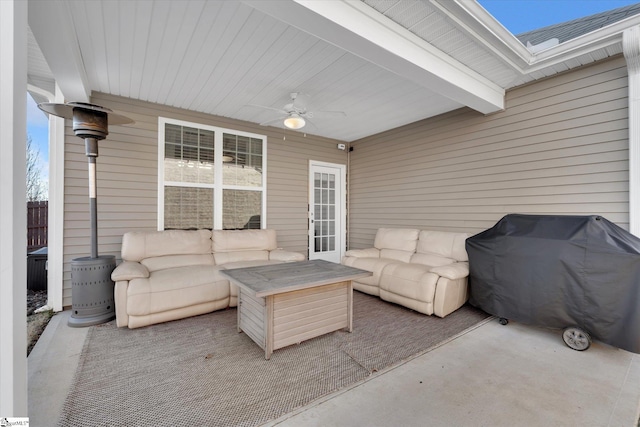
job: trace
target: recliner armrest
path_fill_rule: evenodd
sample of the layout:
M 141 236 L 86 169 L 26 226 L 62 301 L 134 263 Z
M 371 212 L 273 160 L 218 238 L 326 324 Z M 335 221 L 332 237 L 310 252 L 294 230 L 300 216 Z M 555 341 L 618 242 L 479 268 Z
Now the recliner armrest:
M 113 271 L 111 275 L 111 279 L 116 282 L 121 281 L 128 281 L 137 278 L 149 278 L 149 270 L 145 266 L 140 263 L 131 261 L 124 261 L 116 267 Z
M 365 258 L 380 258 L 380 250 L 376 248 L 369 248 L 365 249 L 356 249 L 348 250 L 344 255 L 348 257 Z
M 286 262 L 301 261 L 305 260 L 305 255 L 297 252 L 288 251 L 280 249 L 270 251 L 268 259 L 273 260 Z
M 441 266 L 431 268 L 429 271 L 443 277 L 453 280 L 460 279 L 469 276 L 469 266 L 468 262 L 457 262 L 452 264 Z

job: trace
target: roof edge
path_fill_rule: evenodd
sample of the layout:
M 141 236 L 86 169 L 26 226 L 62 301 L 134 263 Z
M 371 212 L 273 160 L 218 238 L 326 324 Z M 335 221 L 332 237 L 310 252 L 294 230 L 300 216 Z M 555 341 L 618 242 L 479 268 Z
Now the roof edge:
M 625 30 L 636 26 L 640 26 L 640 15 L 636 15 L 616 22 L 595 31 L 588 33 L 541 51 L 534 55 L 534 59 L 528 70 L 532 71 L 564 61 L 622 42 L 623 34 Z
M 640 26 L 640 15 L 635 15 L 567 41 L 541 50 L 537 52 L 527 49 L 518 38 L 507 29 L 475 0 L 427 0 L 450 17 L 459 27 L 512 68 L 516 72 L 524 76 L 589 53 L 604 49 L 622 42 L 623 32 L 627 29 L 636 26 Z

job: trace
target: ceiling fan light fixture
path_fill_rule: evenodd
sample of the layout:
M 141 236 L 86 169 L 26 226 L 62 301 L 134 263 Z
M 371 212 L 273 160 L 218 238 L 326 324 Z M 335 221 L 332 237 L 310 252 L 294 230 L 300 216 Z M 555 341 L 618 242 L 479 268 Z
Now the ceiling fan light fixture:
M 305 126 L 306 122 L 303 117 L 300 116 L 296 113 L 291 113 L 284 121 L 284 125 L 288 128 L 296 130 L 301 128 Z

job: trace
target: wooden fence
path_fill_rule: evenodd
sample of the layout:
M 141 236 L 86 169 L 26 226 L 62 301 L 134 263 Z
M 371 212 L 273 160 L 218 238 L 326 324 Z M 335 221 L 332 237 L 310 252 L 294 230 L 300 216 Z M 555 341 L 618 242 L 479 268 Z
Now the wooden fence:
M 31 201 L 27 203 L 27 225 L 28 229 L 27 242 L 27 252 L 29 252 L 48 246 L 48 201 Z

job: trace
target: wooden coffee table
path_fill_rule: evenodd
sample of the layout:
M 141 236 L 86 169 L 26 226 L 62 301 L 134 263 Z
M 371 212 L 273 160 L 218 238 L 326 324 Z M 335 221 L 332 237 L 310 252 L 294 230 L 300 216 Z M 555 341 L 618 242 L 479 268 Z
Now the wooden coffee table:
M 274 350 L 304 341 L 343 328 L 352 331 L 352 280 L 373 275 L 371 272 L 321 260 L 313 260 L 254 267 L 223 270 L 220 272 L 238 287 L 238 332 L 244 332 L 265 351 L 265 359 L 269 360 Z

